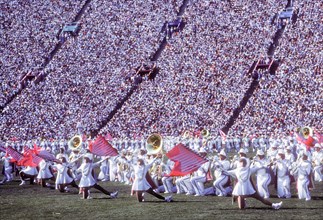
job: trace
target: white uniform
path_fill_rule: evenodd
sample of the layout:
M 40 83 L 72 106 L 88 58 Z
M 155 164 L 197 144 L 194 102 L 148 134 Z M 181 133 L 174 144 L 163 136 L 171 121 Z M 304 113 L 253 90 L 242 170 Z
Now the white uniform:
M 37 169 L 35 168 L 37 167 L 32 167 L 28 166 L 26 167 L 22 170 L 19 172 L 21 172 L 28 175 L 32 176 L 36 176 L 38 173 Z
M 195 196 L 203 196 L 204 194 L 204 184 L 206 181 L 206 176 L 209 169 L 210 162 L 205 162 L 207 163 L 202 164 L 196 172 L 196 176 L 192 177 L 191 180 L 190 179 L 192 185 L 195 192 Z
M 10 162 L 11 157 L 3 157 L 1 160 L 3 161 L 4 169 L 4 177 L 2 181 L 0 183 L 8 182 L 12 180 L 13 179 L 13 175 L 12 172 L 13 172 L 11 163 Z
M 225 186 L 229 180 L 229 176 L 222 171 L 223 170 L 227 171 L 228 170 L 230 169 L 230 163 L 229 161 L 225 159 L 226 160 L 219 160 L 213 165 L 215 166 L 214 175 L 216 179 L 213 184 L 214 188 L 215 186 L 215 191 L 216 195 L 221 196 L 227 196 L 227 194 L 231 192 L 232 189 L 231 186 L 226 188 L 224 188 L 224 184 Z
M 290 187 L 290 178 L 289 173 L 290 165 L 289 161 L 284 159 L 284 160 L 279 159 L 276 163 L 276 167 L 277 183 L 277 193 L 279 198 L 291 198 Z
M 49 179 L 53 177 L 53 175 L 50 170 L 51 162 L 45 161 L 44 159 L 42 160 L 41 160 L 38 166 L 39 166 L 39 171 L 37 177 L 37 179 Z
M 165 193 L 171 193 L 176 192 L 176 189 L 174 190 L 173 177 L 167 175 L 171 174 L 170 173 L 173 167 L 174 163 L 170 160 L 169 160 L 165 163 L 167 164 L 163 163 L 161 164 L 162 168 L 162 180 L 161 178 L 165 191 Z
M 109 167 L 109 177 L 110 181 L 116 181 L 117 173 L 117 162 L 116 160 L 118 156 L 114 157 L 112 157 L 108 159 Z
M 303 161 L 301 161 L 294 172 L 298 174 L 297 181 L 297 187 L 298 195 L 299 199 L 304 199 L 307 201 L 311 200 L 310 191 L 309 192 L 310 175 L 312 170 L 311 163 L 307 160 Z
M 56 187 L 57 189 L 58 187 L 58 185 L 61 184 L 68 184 L 72 182 L 73 180 L 73 178 L 72 177 L 68 175 L 68 164 L 66 163 L 62 163 L 64 164 L 59 164 L 52 166 L 57 170 L 56 183 L 55 181 Z
M 93 166 L 94 165 L 90 162 L 91 163 L 86 163 L 84 161 L 80 167 L 80 168 L 76 171 L 81 172 L 82 175 L 79 183 L 79 187 L 90 187 L 96 184 L 96 180 L 94 178 L 92 174 Z
M 236 196 L 245 195 L 252 195 L 257 192 L 256 191 L 253 187 L 253 186 L 250 180 L 250 176 L 257 171 L 257 168 L 255 167 L 252 168 L 248 167 L 239 167 L 233 170 L 227 171 L 224 172 L 232 176 L 237 179 L 237 182 L 233 190 L 232 195 Z
M 312 155 L 313 168 L 314 176 L 314 180 L 320 182 L 323 180 L 322 170 L 323 164 L 322 166 L 323 158 L 323 154 L 322 150 L 320 151 L 314 151 Z
M 98 180 L 104 181 L 108 181 L 109 179 L 109 167 L 108 158 L 107 156 L 103 156 L 101 157 L 100 166 L 100 172 L 98 176 Z
M 257 190 L 260 196 L 266 199 L 269 198 L 270 195 L 268 187 L 271 181 L 270 168 L 266 166 L 269 164 L 269 160 L 265 158 L 261 159 L 258 159 L 253 166 L 261 168 L 257 170 L 256 174 Z
M 132 191 L 145 191 L 153 187 L 149 184 L 149 183 L 146 178 L 146 175 L 148 171 L 151 167 L 155 160 L 152 160 L 151 163 L 150 163 L 146 165 L 138 165 L 134 167 L 134 171 L 135 177 L 132 187 Z

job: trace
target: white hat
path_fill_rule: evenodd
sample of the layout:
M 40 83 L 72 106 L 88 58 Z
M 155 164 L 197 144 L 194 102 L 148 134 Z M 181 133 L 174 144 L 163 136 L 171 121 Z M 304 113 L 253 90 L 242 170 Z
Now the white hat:
M 86 153 L 84 156 L 84 158 L 89 158 L 87 159 L 93 160 L 93 155 L 90 153 Z
M 257 150 L 257 155 L 263 156 L 264 155 L 265 155 L 262 149 L 258 149 L 260 150 Z
M 314 146 L 314 148 L 321 148 L 321 147 L 320 143 L 316 143 Z
M 202 146 L 199 150 L 199 153 L 208 153 L 206 151 Z
M 286 150 L 292 150 L 292 146 L 288 145 L 286 148 Z
M 222 149 L 219 154 L 220 155 L 227 157 L 226 152 L 225 153 L 224 149 Z
M 285 153 L 283 149 L 279 149 L 278 152 L 278 154 L 281 154 L 285 155 Z
M 246 154 L 245 150 L 242 148 L 239 150 L 239 154 L 240 153 Z

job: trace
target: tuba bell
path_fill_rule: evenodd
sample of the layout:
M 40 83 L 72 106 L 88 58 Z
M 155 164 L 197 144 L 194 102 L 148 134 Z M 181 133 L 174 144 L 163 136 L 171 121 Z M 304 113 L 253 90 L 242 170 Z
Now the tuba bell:
M 159 134 L 155 133 L 151 135 L 150 135 L 147 140 L 146 143 L 147 144 L 146 146 L 147 154 L 155 154 L 159 153 L 162 149 L 162 146 L 163 142 L 162 138 Z
M 207 129 L 203 129 L 201 132 L 202 137 L 204 138 L 208 138 L 210 134 L 210 133 Z
M 313 129 L 307 126 L 305 126 L 301 128 L 301 135 L 306 139 L 310 137 L 311 136 L 313 136 Z
M 75 135 L 75 136 L 71 138 L 68 142 L 68 146 L 70 150 L 74 151 L 75 150 L 80 150 L 80 148 L 82 145 L 82 137 L 79 135 Z

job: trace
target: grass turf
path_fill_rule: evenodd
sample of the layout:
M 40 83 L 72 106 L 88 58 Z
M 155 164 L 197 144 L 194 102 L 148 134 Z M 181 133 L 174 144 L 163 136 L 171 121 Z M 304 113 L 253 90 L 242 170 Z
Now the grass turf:
M 295 188 L 295 182 L 292 186 L 293 197 L 290 199 L 284 199 L 282 209 L 278 210 L 274 210 L 270 207 L 263 204 L 256 200 L 252 199 L 247 200 L 248 208 L 244 210 L 239 210 L 236 202 L 233 205 L 231 197 L 220 197 L 212 196 L 198 197 L 173 194 L 174 202 L 168 203 L 162 201 L 148 194 L 145 195 L 145 202 L 139 204 L 134 196 L 130 197 L 130 186 L 114 182 L 100 182 L 99 184 L 104 187 L 109 191 L 119 190 L 119 197 L 116 199 L 110 199 L 109 197 L 94 189 L 91 190 L 91 200 L 83 200 L 76 189 L 72 187 L 70 193 L 61 193 L 53 189 L 43 188 L 38 185 L 29 185 L 19 186 L 20 182 L 16 176 L 14 181 L 0 186 L 0 213 L 1 219 L 155 219 L 263 219 L 323 219 L 323 183 L 317 183 L 315 189 L 311 192 L 312 200 L 307 202 L 298 199 Z M 276 195 L 272 185 L 271 187 L 272 195 L 271 201 L 276 202 L 282 201 Z

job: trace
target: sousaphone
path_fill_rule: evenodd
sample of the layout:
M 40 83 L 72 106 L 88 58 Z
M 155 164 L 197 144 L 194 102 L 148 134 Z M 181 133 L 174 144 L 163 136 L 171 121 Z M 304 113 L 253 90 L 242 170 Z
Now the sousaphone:
M 148 137 L 146 143 L 147 144 L 146 146 L 147 154 L 157 154 L 161 152 L 162 150 L 163 141 L 161 135 L 157 134 L 158 133 L 154 133 Z
M 75 136 L 71 138 L 68 142 L 68 146 L 70 150 L 74 151 L 75 150 L 80 150 L 82 145 L 82 136 L 78 135 L 75 135 Z

